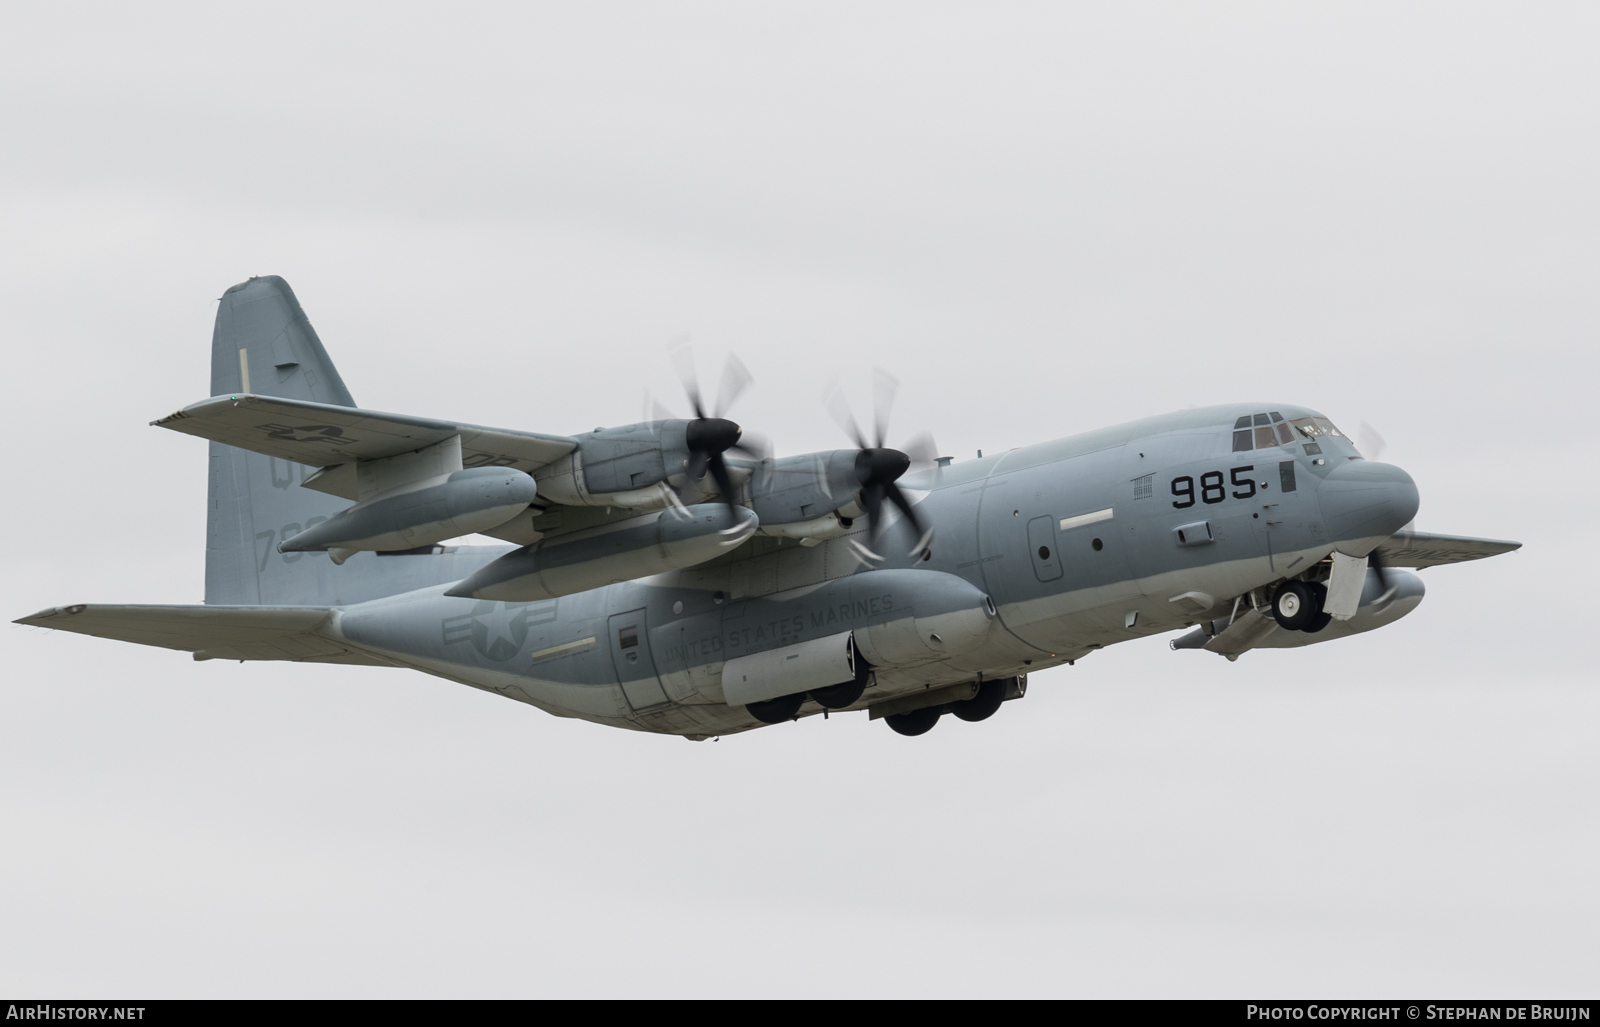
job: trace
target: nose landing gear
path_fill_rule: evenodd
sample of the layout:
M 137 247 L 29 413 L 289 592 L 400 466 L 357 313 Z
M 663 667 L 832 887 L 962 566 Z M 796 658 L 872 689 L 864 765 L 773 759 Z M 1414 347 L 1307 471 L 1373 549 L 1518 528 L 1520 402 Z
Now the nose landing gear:
M 1316 633 L 1331 623 L 1332 616 L 1322 611 L 1326 595 L 1326 586 L 1315 582 L 1288 581 L 1280 585 L 1273 597 L 1272 606 L 1273 615 L 1279 626 L 1286 630 Z

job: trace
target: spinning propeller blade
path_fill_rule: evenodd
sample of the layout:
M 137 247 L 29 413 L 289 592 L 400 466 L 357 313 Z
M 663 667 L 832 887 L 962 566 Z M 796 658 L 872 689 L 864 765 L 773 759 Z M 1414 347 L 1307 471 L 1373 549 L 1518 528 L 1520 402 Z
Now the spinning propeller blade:
M 685 467 L 686 476 L 692 481 L 700 481 L 708 472 L 730 511 L 737 511 L 734 486 L 723 455 L 730 450 L 758 459 L 764 459 L 770 450 L 766 440 L 758 436 L 746 436 L 739 425 L 723 416 L 753 382 L 753 376 L 736 356 L 729 354 L 725 362 L 714 414 L 708 417 L 700 388 L 691 344 L 687 336 L 673 340 L 671 356 L 694 414 L 685 429 L 685 442 L 690 455 Z
M 933 465 L 935 451 L 931 436 L 923 432 L 907 444 L 909 452 L 886 447 L 889 419 L 899 382 L 882 369 L 874 368 L 874 441 L 870 444 L 853 415 L 840 382 L 835 382 L 823 399 L 833 418 L 858 447 L 854 470 L 860 486 L 859 496 L 869 522 L 868 538 L 874 545 L 884 530 L 885 502 L 896 508 L 917 535 L 917 544 L 908 555 L 914 555 L 926 547 L 931 538 L 931 530 L 896 483 L 915 463 Z

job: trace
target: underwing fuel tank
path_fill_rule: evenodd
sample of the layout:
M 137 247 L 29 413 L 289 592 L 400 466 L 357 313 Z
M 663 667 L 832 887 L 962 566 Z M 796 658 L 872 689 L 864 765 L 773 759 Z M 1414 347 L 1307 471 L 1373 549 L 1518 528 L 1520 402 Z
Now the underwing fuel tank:
M 744 543 L 760 525 L 755 512 L 742 507 L 732 512 L 725 504 L 701 504 L 688 507 L 675 507 L 533 543 L 489 563 L 445 593 L 449 596 L 508 602 L 529 602 L 574 594 L 613 583 L 689 567 L 710 560 Z
M 538 493 L 534 478 L 515 468 L 484 467 L 457 470 L 414 489 L 393 491 L 359 503 L 285 540 L 277 548 L 281 552 L 331 551 L 337 564 L 356 551 L 388 551 L 409 549 L 456 536 L 490 529 L 512 518 L 529 506 Z

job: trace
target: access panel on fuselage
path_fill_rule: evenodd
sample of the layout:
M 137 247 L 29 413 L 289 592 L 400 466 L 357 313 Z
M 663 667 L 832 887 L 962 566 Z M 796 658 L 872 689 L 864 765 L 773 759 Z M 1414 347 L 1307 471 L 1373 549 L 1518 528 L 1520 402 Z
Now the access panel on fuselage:
M 617 678 L 631 707 L 637 712 L 666 704 L 668 699 L 660 684 L 650 649 L 646 610 L 640 609 L 613 615 L 608 620 L 608 637 Z
M 1120 447 L 1010 471 L 1004 465 L 988 479 L 980 513 L 980 542 L 986 591 L 1001 605 L 1028 603 L 1026 614 L 1013 610 L 1004 623 L 1026 640 L 1034 641 L 1018 622 L 1056 620 L 1072 612 L 1118 602 L 1140 594 L 1126 559 L 1126 531 L 1111 487 L 1120 472 Z M 1062 575 L 1051 579 L 1052 567 L 1034 568 L 1044 547 L 1051 549 L 1044 561 L 1059 560 Z M 1054 626 L 1034 644 L 1060 647 L 1063 643 Z M 1042 519 L 1053 525 L 1054 547 L 1045 542 Z

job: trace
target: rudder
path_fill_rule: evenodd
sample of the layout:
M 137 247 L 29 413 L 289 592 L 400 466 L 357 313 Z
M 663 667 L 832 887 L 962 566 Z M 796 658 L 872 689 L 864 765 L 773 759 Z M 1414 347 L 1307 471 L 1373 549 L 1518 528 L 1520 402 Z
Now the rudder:
M 334 593 L 330 561 L 324 553 L 278 554 L 275 546 L 286 537 L 322 521 L 350 505 L 347 500 L 298 487 L 317 468 L 269 457 L 213 442 L 210 446 L 205 603 L 209 604 L 300 605 L 330 601 Z M 276 276 L 264 276 L 230 287 L 222 296 L 214 328 L 211 369 L 211 396 L 248 393 L 347 406 L 356 405 L 287 282 Z

